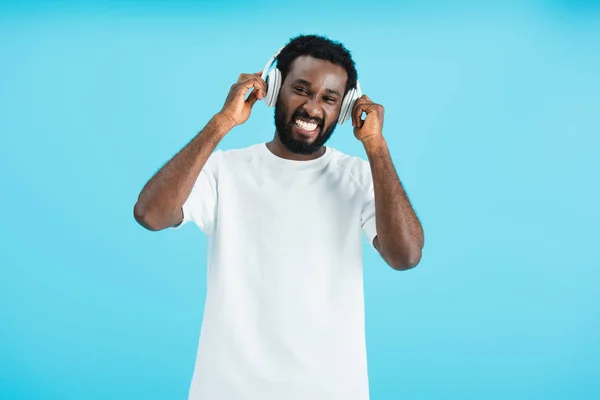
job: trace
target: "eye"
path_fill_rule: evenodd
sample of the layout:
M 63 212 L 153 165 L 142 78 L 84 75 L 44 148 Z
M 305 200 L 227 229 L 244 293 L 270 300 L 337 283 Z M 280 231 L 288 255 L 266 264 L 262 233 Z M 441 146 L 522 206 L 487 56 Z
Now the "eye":
M 323 98 L 325 102 L 330 103 L 328 104 L 332 104 L 336 102 L 336 99 L 332 97 L 328 97 L 328 96 Z
M 308 94 L 308 92 L 305 88 L 299 87 L 294 87 L 294 91 L 300 94 Z

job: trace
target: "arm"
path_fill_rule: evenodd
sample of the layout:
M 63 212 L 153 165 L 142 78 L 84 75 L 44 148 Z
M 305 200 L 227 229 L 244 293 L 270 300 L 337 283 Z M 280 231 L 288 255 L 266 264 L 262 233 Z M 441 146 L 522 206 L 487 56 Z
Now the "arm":
M 422 249 L 424 244 L 424 237 L 421 225 L 410 203 L 394 168 L 385 138 L 381 137 L 368 139 L 363 142 L 369 161 L 372 173 L 375 197 L 377 235 L 374 240 L 374 245 L 386 262 L 393 268 L 399 270 L 406 270 L 414 267 L 420 262 Z
M 183 212 L 182 208 L 190 193 L 203 167 L 219 143 L 230 130 L 243 123 L 249 118 L 251 110 L 256 101 L 263 98 L 266 92 L 266 82 L 260 78 L 261 72 L 253 74 L 241 74 L 237 82 L 232 85 L 229 94 L 221 111 L 213 116 L 204 129 L 159 170 L 146 184 L 142 190 L 134 207 L 134 217 L 137 222 L 148 230 L 157 231 L 178 225 L 183 220 Z M 246 100 L 245 96 L 253 87 L 254 89 Z
M 179 224 L 183 218 L 182 206 L 190 194 L 194 184 L 206 162 L 224 136 L 233 128 L 231 120 L 220 114 L 216 114 L 199 134 L 195 137 L 157 172 L 146 184 L 142 190 L 134 207 L 134 217 L 137 222 L 148 230 L 157 231 Z
M 424 243 L 424 236 L 422 227 L 411 205 L 393 165 L 386 141 L 382 134 L 383 120 L 383 106 L 372 103 L 367 96 L 362 96 L 356 103 L 353 115 L 353 122 L 355 135 L 363 144 L 370 164 L 374 188 L 377 234 L 373 244 L 387 264 L 397 270 L 405 270 L 413 268 L 420 262 Z M 363 111 L 368 115 L 364 121 L 360 118 Z

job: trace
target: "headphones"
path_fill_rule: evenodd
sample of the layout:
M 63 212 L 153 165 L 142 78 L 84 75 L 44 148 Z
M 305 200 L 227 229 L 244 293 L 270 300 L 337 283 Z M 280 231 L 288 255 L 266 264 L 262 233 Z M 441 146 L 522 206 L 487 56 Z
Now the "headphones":
M 267 93 L 264 99 L 266 102 L 268 107 L 275 107 L 277 99 L 282 83 L 282 76 L 280 70 L 275 67 L 269 71 L 275 60 L 284 47 L 282 47 L 270 58 L 263 70 L 261 77 L 267 84 Z M 355 101 L 362 95 L 359 83 L 357 79 L 356 88 L 350 89 L 343 99 L 338 120 L 338 124 L 341 125 L 346 121 L 351 118 L 351 114 Z

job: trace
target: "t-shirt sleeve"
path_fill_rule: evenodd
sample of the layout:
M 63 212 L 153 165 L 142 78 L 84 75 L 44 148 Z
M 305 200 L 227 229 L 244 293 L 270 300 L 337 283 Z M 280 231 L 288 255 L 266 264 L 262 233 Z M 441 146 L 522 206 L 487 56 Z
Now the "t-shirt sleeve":
M 361 214 L 361 226 L 366 239 L 374 249 L 373 241 L 377 234 L 376 225 L 375 203 L 374 188 L 369 163 L 364 160 L 361 180 L 363 184 L 363 197 L 364 199 Z
M 171 228 L 178 229 L 191 221 L 204 233 L 208 235 L 213 229 L 216 218 L 218 198 L 217 191 L 219 161 L 223 154 L 223 150 L 216 150 L 211 155 L 202 169 L 188 197 L 182 206 L 183 214 L 183 219 L 181 223 Z

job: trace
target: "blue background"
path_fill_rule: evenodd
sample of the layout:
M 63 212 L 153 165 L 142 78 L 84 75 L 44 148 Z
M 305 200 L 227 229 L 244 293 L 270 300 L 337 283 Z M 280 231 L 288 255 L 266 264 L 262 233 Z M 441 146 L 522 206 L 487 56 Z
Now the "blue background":
M 369 246 L 364 248 L 369 369 L 373 399 L 600 399 L 600 258 L 598 254 L 600 145 L 600 3 L 553 1 L 488 3 L 382 2 L 232 2 L 110 2 L 2 3 L 0 10 L 0 168 L 2 222 L 0 232 L 0 399 L 185 399 L 193 368 L 205 296 L 205 238 L 192 224 L 178 231 L 148 232 L 135 223 L 131 210 L 145 181 L 196 134 L 222 105 L 228 90 L 240 73 L 260 71 L 273 53 L 298 33 L 319 33 L 341 41 L 353 52 L 364 92 L 387 109 L 384 132 L 401 179 L 423 223 L 427 240 L 421 265 L 407 272 L 392 271 Z M 272 110 L 258 103 L 249 122 L 231 132 L 218 147 L 228 150 L 270 140 L 274 134 Z M 329 144 L 348 154 L 366 157 L 349 124 L 339 127 Z

